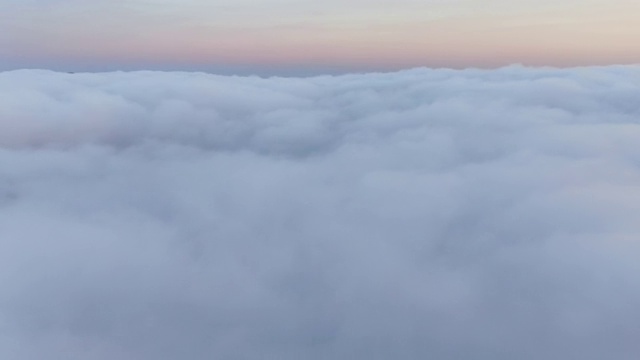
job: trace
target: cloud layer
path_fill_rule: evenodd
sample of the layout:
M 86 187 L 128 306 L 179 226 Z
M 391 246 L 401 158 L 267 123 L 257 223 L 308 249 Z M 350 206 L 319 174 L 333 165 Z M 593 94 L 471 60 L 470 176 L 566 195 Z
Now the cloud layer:
M 204 74 L 144 72 L 95 74 L 67 74 L 42 71 L 0 72 L 0 357 L 8 359 L 191 359 L 635 359 L 640 351 L 637 336 L 640 332 L 640 248 L 637 237 L 640 230 L 640 68 L 612 67 L 561 70 L 513 67 L 492 71 L 413 70 L 395 73 L 306 78 L 224 77 Z

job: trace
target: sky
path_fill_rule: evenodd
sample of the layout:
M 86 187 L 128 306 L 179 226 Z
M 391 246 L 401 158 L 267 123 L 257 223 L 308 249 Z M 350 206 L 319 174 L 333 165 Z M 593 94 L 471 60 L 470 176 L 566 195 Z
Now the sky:
M 640 68 L 615 66 L 561 70 L 513 66 L 496 70 L 409 70 L 401 72 L 304 78 L 272 78 L 225 76 L 187 72 L 124 72 L 71 74 L 39 70 L 0 72 L 0 358 L 34 360 L 202 360 L 215 358 L 256 360 L 449 359 L 453 360 L 638 359 L 640 322 L 640 220 Z
M 640 3 L 634 0 L 567 0 L 563 1 L 501 0 L 221 0 L 0 0 L 0 69 L 41 68 L 69 71 L 99 71 L 149 69 L 162 70 L 197 70 L 228 74 L 291 75 L 395 70 L 422 66 L 457 68 L 475 67 L 492 68 L 513 64 L 540 66 L 571 66 L 640 63 L 640 48 L 635 44 L 640 36 L 640 24 L 637 20 Z

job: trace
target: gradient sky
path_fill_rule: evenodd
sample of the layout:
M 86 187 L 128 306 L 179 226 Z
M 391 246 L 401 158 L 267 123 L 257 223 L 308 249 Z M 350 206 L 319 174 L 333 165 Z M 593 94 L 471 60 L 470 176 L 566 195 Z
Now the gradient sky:
M 35 67 L 71 71 L 100 71 L 122 69 L 204 70 L 225 73 L 291 74 L 399 69 L 420 66 L 461 68 L 466 67 L 497 67 L 515 63 L 539 66 L 572 66 L 639 63 L 640 49 L 636 42 L 640 39 L 640 2 L 636 0 L 369 0 L 31 0 L 0 0 L 0 69 L 31 68 Z

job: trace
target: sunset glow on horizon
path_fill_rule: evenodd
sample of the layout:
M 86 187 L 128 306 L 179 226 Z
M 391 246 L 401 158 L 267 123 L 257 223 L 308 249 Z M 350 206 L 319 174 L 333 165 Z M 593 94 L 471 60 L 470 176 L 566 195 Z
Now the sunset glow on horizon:
M 73 0 L 41 1 L 34 0 L 18 3 L 0 0 L 0 69 L 32 67 L 93 71 L 123 69 L 180 69 L 207 70 L 211 68 L 244 67 L 255 70 L 294 67 L 312 70 L 332 67 L 338 70 L 390 70 L 422 66 L 461 68 L 468 67 L 491 68 L 514 64 L 561 67 L 591 65 L 628 64 L 640 62 L 640 48 L 634 45 L 640 35 L 640 24 L 637 20 L 640 3 L 622 0 L 563 3 L 495 0 L 482 2 L 463 0 L 450 2 L 438 1 L 331 1 L 319 4 L 310 1 L 258 0 L 205 2 L 197 0 L 185 1 L 77 1 Z

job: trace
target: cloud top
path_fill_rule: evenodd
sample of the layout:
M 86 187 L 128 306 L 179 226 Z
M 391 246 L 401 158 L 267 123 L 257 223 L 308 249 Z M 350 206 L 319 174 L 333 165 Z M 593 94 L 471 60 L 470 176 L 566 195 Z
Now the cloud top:
M 640 68 L 609 67 L 562 70 L 511 67 L 493 71 L 417 69 L 394 73 L 302 78 L 225 77 L 198 73 L 133 72 L 129 73 L 73 74 L 26 70 L 0 73 L 0 356 L 21 359 L 277 359 L 432 358 L 455 359 L 633 359 L 640 349 L 637 343 L 640 289 L 638 266 L 640 127 Z

